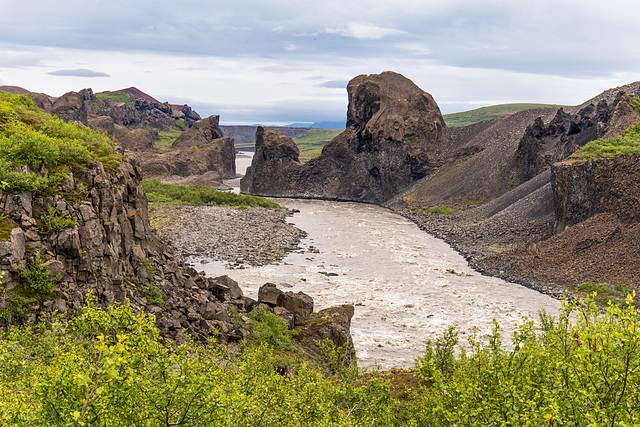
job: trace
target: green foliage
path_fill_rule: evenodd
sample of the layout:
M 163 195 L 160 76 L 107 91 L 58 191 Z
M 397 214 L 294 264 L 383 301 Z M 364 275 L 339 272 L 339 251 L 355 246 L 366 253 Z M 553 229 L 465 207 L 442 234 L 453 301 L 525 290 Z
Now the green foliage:
M 273 425 L 336 426 L 393 425 L 393 408 L 386 383 L 374 378 L 361 378 L 354 382 L 341 381 L 336 377 L 326 377 L 323 372 L 306 363 L 297 365 L 291 372 L 283 375 L 273 350 L 263 345 L 243 347 L 235 357 L 230 357 L 224 348 L 200 346 L 188 340 L 184 345 L 163 344 L 154 326 L 154 317 L 133 311 L 128 304 L 111 306 L 105 310 L 96 309 L 91 297 L 87 306 L 66 325 L 55 322 L 50 329 L 37 332 L 25 327 L 12 328 L 0 337 L 0 415 L 3 425 L 20 426 L 36 425 L 67 426 L 206 426 L 217 425 L 224 426 Z
M 521 111 L 538 108 L 557 108 L 561 107 L 560 105 L 550 104 L 517 103 L 515 104 L 506 104 L 484 107 L 468 111 L 443 115 L 443 118 L 447 126 L 464 126 L 483 121 L 494 119 L 515 113 Z
M 50 278 L 50 273 L 48 269 L 44 264 L 40 256 L 36 255 L 33 262 L 29 265 L 27 269 L 20 268 L 18 272 L 19 276 L 21 279 L 21 283 L 17 290 L 22 296 L 45 297 L 52 296 L 55 283 L 60 280 L 60 276 L 56 275 L 54 278 Z
M 438 338 L 434 344 L 431 340 L 427 341 L 425 354 L 416 361 L 418 369 L 419 375 L 427 381 L 432 382 L 437 372 L 448 378 L 454 371 L 456 364 L 454 353 L 455 347 L 459 344 L 458 335 L 458 330 L 453 326 L 449 326 L 444 333 L 443 336 Z
M 128 93 L 115 93 L 106 91 L 108 92 L 100 92 L 95 94 L 96 98 L 100 100 L 109 100 L 113 102 L 121 103 L 125 103 L 125 106 L 129 107 L 134 105 L 136 101 L 133 101 Z
M 175 141 L 183 132 L 183 130 L 179 128 L 174 128 L 162 131 L 158 131 L 159 140 L 155 142 L 156 147 L 162 151 L 167 151 L 172 149 L 172 145 Z
M 512 349 L 502 347 L 497 323 L 486 347 L 474 338 L 469 339 L 470 351 L 461 353 L 456 362 L 454 371 L 447 376 L 437 369 L 428 370 L 426 378 L 433 384 L 421 397 L 420 406 L 422 422 L 426 425 L 440 426 L 459 425 L 524 425 L 535 426 L 558 425 L 592 426 L 599 425 L 638 425 L 640 418 L 638 407 L 638 396 L 640 392 L 640 330 L 638 314 L 630 297 L 625 308 L 610 304 L 606 313 L 601 313 L 592 299 L 576 304 L 565 303 L 557 321 L 552 321 L 546 314 L 541 317 L 542 335 L 536 334 L 532 321 L 526 321 L 514 332 Z
M 251 341 L 255 343 L 264 343 L 281 350 L 292 350 L 291 338 L 291 334 L 285 321 L 273 313 L 257 305 L 248 315 L 251 320 L 250 326 L 252 330 Z
M 9 218 L 4 213 L 0 213 L 0 241 L 5 241 L 10 239 L 10 235 L 12 230 L 19 226 L 16 222 Z
M 220 191 L 204 186 L 197 185 L 193 186 L 186 186 L 170 184 L 165 184 L 156 179 L 144 179 L 141 183 L 142 188 L 144 189 L 150 202 L 182 202 L 197 205 L 211 204 L 245 208 L 258 206 L 266 208 L 282 208 L 281 206 L 265 198 Z
M 576 287 L 576 291 L 588 294 L 596 293 L 595 298 L 596 302 L 606 306 L 610 302 L 619 305 L 624 305 L 628 294 L 632 293 L 632 290 L 630 286 L 621 283 L 614 286 L 607 283 L 599 283 L 591 281 L 587 281 L 580 284 Z
M 0 92 L 0 179 L 3 183 L 4 191 L 15 193 L 30 191 L 39 195 L 52 194 L 69 169 L 84 167 L 89 160 L 96 159 L 109 166 L 121 162 L 122 158 L 113 153 L 114 144 L 102 133 L 67 123 L 53 116 L 39 111 L 29 97 Z
M 36 231 L 43 236 L 54 232 L 58 232 L 75 225 L 76 220 L 61 212 L 59 213 L 56 206 L 50 206 L 48 209 L 36 212 L 34 216 L 36 219 Z
M 634 125 L 626 129 L 623 134 L 606 139 L 595 140 L 587 144 L 580 150 L 574 153 L 572 157 L 584 160 L 598 158 L 607 158 L 625 154 L 640 154 L 640 121 Z
M 412 207 L 411 210 L 417 213 L 431 215 L 431 214 L 450 215 L 460 212 L 462 210 L 454 209 L 445 205 L 440 206 L 436 206 L 426 207 L 422 206 L 418 207 Z

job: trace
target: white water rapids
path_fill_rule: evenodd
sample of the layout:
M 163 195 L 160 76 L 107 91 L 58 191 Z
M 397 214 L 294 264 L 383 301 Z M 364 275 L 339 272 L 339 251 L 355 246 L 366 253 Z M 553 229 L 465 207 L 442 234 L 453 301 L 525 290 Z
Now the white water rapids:
M 461 343 L 471 334 L 486 338 L 493 326 L 492 318 L 498 320 L 505 342 L 525 316 L 537 320 L 539 308 L 554 314 L 561 305 L 558 301 L 525 287 L 482 275 L 469 267 L 466 260 L 445 243 L 420 230 L 415 224 L 384 208 L 366 204 L 292 199 L 276 199 L 279 204 L 301 211 L 288 220 L 307 233 L 300 251 L 290 254 L 279 264 L 241 269 L 228 269 L 220 262 L 195 265 L 212 277 L 225 274 L 239 282 L 246 295 L 256 299 L 258 288 L 266 282 L 276 283 L 283 290 L 301 291 L 313 297 L 316 311 L 339 304 L 354 304 L 355 310 L 351 330 L 360 367 L 372 367 L 376 365 L 383 369 L 413 365 L 415 358 L 423 353 L 426 340 L 438 338 L 448 325 L 458 325 Z M 309 246 L 314 246 L 318 253 L 309 252 Z

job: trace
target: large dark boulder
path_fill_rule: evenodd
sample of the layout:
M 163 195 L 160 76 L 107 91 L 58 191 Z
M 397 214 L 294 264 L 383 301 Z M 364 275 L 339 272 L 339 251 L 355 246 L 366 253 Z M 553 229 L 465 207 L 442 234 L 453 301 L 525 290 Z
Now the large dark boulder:
M 311 197 L 379 203 L 389 199 L 416 180 L 425 176 L 433 165 L 432 158 L 442 141 L 442 133 L 445 127 L 439 108 L 431 96 L 402 75 L 391 72 L 366 76 L 362 75 L 351 80 L 347 87 L 349 99 L 346 130 L 325 147 L 320 157 L 303 165 L 299 162 L 297 149 L 293 141 L 271 130 L 259 128 L 256 137 L 256 152 L 250 169 L 241 183 L 241 191 L 258 195 Z

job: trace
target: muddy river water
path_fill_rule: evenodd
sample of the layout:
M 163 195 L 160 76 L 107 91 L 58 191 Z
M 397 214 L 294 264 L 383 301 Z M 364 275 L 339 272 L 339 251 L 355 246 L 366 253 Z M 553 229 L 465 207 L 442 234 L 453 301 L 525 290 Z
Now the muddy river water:
M 285 257 L 280 264 L 229 270 L 223 263 L 197 264 L 197 268 L 212 276 L 226 274 L 240 283 L 246 295 L 257 299 L 258 288 L 266 282 L 276 283 L 281 289 L 305 292 L 313 298 L 317 310 L 340 304 L 352 304 L 356 307 L 351 328 L 360 367 L 372 367 L 376 365 L 383 369 L 412 366 L 416 357 L 422 355 L 426 340 L 438 338 L 448 325 L 458 325 L 461 342 L 472 333 L 485 340 L 493 326 L 493 319 L 499 321 L 505 342 L 525 317 L 537 320 L 540 308 L 555 313 L 561 305 L 557 300 L 517 284 L 482 275 L 469 267 L 466 260 L 444 242 L 419 230 L 415 224 L 384 208 L 367 204 L 293 199 L 275 199 L 278 203 L 300 211 L 289 218 L 290 222 L 307 233 L 300 250 Z

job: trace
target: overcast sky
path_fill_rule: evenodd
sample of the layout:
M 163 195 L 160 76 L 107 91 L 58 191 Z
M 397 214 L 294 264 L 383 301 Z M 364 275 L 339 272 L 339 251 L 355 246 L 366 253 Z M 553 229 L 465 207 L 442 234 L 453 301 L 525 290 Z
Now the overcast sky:
M 443 113 L 462 111 L 486 105 L 516 102 L 538 102 L 576 105 L 609 88 L 640 80 L 640 57 L 638 53 L 640 0 L 317 0 L 313 1 L 293 0 L 193 0 L 186 2 L 163 0 L 23 0 L 0 0 L 0 85 L 14 85 L 55 96 L 89 87 L 97 92 L 134 86 L 162 101 L 191 104 L 203 117 L 220 113 L 222 124 L 285 124 L 295 122 L 344 121 L 347 107 L 346 83 L 356 75 L 378 73 L 388 70 L 400 72 L 435 97 Z

